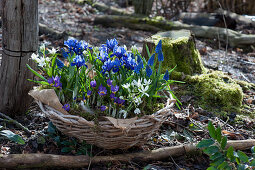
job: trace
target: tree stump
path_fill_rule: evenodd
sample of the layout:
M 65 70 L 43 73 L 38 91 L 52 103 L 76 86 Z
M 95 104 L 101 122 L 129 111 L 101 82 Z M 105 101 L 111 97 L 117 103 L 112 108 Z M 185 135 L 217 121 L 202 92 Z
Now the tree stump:
M 195 46 L 195 42 L 194 37 L 189 30 L 177 30 L 179 31 L 173 30 L 175 31 L 160 32 L 148 38 L 144 41 L 144 44 L 142 54 L 143 56 L 147 56 L 146 45 L 147 45 L 151 53 L 154 49 L 159 40 L 162 40 L 162 50 L 164 55 L 163 70 L 170 69 L 171 69 L 176 66 L 177 66 L 175 70 L 175 71 L 182 72 L 187 75 L 201 74 L 205 72 L 206 72 L 206 70 L 203 65 L 201 59 L 200 55 L 198 51 Z
M 31 90 L 33 84 L 26 79 L 33 79 L 33 74 L 28 68 L 27 70 L 26 64 L 33 65 L 32 60 L 29 60 L 31 54 L 37 51 L 38 45 L 38 0 L 2 0 L 1 3 L 2 8 L 3 32 L 3 39 L 2 43 L 3 51 L 2 60 L 0 70 L 0 111 L 10 114 L 20 114 L 26 112 L 29 104 L 31 103 L 32 99 L 28 94 L 28 91 Z

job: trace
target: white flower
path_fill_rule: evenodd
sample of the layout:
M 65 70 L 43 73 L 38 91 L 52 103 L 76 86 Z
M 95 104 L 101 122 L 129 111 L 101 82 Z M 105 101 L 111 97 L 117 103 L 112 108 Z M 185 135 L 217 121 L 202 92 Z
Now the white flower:
M 144 85 L 150 85 L 152 81 L 149 79 L 148 80 L 144 79 Z
M 43 67 L 46 65 L 45 58 L 41 57 L 38 62 L 38 66 Z
M 127 84 L 123 84 L 122 87 L 128 89 L 129 89 L 130 85 L 130 83 L 125 83 Z
M 140 97 L 136 97 L 135 96 L 134 101 L 137 105 L 139 105 L 143 102 L 142 101 Z
M 51 60 L 49 59 L 51 58 L 47 57 L 46 56 L 45 61 L 49 62 Z
M 85 56 L 89 53 L 85 50 L 83 52 L 84 57 Z
M 131 84 L 133 86 L 137 86 L 139 88 L 141 85 L 142 87 L 142 80 L 140 79 L 137 80 L 139 81 L 133 80 Z
M 125 98 L 122 96 L 118 97 L 123 100 Z
M 138 50 L 136 46 L 137 45 L 133 45 L 131 48 L 132 53 L 133 52 L 136 52 Z
M 57 51 L 55 50 L 57 49 L 53 48 L 50 50 L 51 49 L 48 50 L 50 54 L 55 55 Z
M 138 91 L 142 93 L 142 94 L 141 98 L 143 95 L 149 96 L 148 97 L 150 96 L 146 93 L 149 88 L 149 86 L 148 85 L 144 87 L 145 86 L 141 85 L 138 90 L 140 90 Z
M 40 51 L 43 52 L 45 51 L 45 44 L 42 44 L 40 47 Z
M 141 112 L 139 108 L 136 108 L 134 111 L 135 114 L 140 114 Z
M 125 44 L 123 47 L 127 52 L 127 48 Z
M 121 110 L 120 109 L 119 114 L 123 114 L 123 117 L 126 118 L 127 116 L 127 111 L 123 110 Z
M 34 53 L 31 55 L 31 59 L 37 61 L 38 61 L 39 57 L 39 55 Z

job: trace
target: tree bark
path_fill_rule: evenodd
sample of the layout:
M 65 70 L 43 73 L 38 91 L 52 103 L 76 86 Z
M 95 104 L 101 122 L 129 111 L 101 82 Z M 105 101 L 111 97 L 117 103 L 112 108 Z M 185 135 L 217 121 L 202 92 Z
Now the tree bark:
M 31 54 L 37 51 L 38 43 L 38 0 L 2 0 L 2 9 L 3 31 L 3 39 L 2 43 L 3 51 L 2 60 L 0 70 L 0 111 L 11 115 L 23 113 L 26 111 L 32 99 L 28 94 L 28 92 L 31 88 L 33 84 L 27 81 L 28 78 L 33 79 L 33 74 L 27 69 L 26 64 L 33 65 L 32 60 L 29 60 Z
M 90 157 L 86 156 L 70 156 L 47 154 L 18 154 L 4 155 L 0 155 L 0 168 L 38 168 L 42 167 L 44 168 L 49 167 L 53 168 L 53 167 L 76 168 L 80 168 L 88 166 L 91 164 L 104 163 L 116 161 L 120 162 L 141 161 L 154 161 L 166 159 L 170 157 L 170 156 L 175 157 L 198 151 L 198 150 L 194 144 L 188 144 L 184 145 L 169 147 L 160 148 L 155 150 L 124 154 L 119 155 L 101 156 Z M 237 150 L 242 150 L 249 149 L 255 145 L 255 140 L 248 140 L 228 141 L 227 147 L 232 146 Z
M 255 43 L 255 35 L 251 35 L 243 34 L 237 32 L 229 29 L 216 27 L 201 26 L 184 24 L 180 22 L 176 21 L 172 21 L 152 19 L 142 17 L 124 16 L 118 16 L 100 15 L 102 16 L 97 16 L 94 21 L 94 24 L 100 24 L 104 26 L 113 27 L 123 27 L 123 26 L 131 29 L 135 29 L 155 32 L 165 30 L 177 30 L 184 29 L 192 31 L 196 37 L 212 39 L 218 39 L 219 36 L 219 40 L 226 43 L 227 38 L 228 40 L 228 44 L 232 47 L 245 46 L 250 45 L 254 45 Z
M 138 14 L 144 15 L 148 16 L 151 12 L 154 0 L 134 0 L 132 1 L 135 9 L 135 13 Z

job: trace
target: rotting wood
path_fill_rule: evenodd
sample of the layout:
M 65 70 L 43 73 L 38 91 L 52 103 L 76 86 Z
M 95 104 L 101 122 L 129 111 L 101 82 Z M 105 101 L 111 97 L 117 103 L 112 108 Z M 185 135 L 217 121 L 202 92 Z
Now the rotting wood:
M 135 29 L 155 32 L 159 31 L 168 30 L 173 30 L 186 29 L 192 31 L 196 37 L 212 39 L 218 39 L 218 37 L 220 41 L 225 42 L 228 38 L 228 44 L 232 47 L 240 47 L 250 45 L 254 45 L 255 43 L 255 35 L 242 34 L 232 30 L 223 28 L 216 27 L 202 26 L 184 24 L 178 21 L 172 21 L 152 19 L 143 17 L 124 16 L 108 15 L 103 15 L 95 17 L 94 24 L 100 24 L 107 27 L 126 27 L 131 29 Z
M 33 78 L 33 73 L 27 69 L 26 64 L 33 66 L 34 62 L 29 59 L 32 53 L 36 52 L 38 47 L 38 0 L 1 0 L 2 12 L 2 17 L 3 21 L 2 26 L 3 34 L 2 32 L 3 37 L 2 42 L 3 52 L 0 70 L 0 111 L 5 113 L 9 115 L 14 114 L 18 114 L 25 113 L 32 100 L 32 98 L 28 95 L 28 91 L 32 88 L 33 84 L 27 81 L 28 78 Z
M 101 156 L 90 157 L 86 156 L 70 156 L 47 154 L 20 154 L 0 155 L 0 168 L 27 168 L 52 167 L 79 168 L 88 166 L 91 164 L 104 163 L 117 161 L 119 162 L 142 161 L 154 161 L 166 159 L 170 157 L 175 157 L 183 155 L 188 153 L 192 153 L 198 151 L 198 150 L 194 144 L 183 145 L 170 147 L 165 147 L 150 151 L 144 151 L 133 153 L 123 154 L 119 155 Z M 227 141 L 227 147 L 232 146 L 237 150 L 242 150 L 249 149 L 255 145 L 255 139 L 250 139 L 248 140 Z

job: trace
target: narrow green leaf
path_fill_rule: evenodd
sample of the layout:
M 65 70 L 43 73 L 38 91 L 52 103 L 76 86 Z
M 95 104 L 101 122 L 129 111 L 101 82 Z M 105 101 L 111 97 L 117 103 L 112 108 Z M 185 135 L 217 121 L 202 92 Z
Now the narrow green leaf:
M 215 129 L 211 121 L 209 121 L 208 126 L 209 133 L 212 138 L 216 140 L 217 140 L 217 137 Z
M 33 69 L 27 64 L 26 65 L 30 71 L 38 77 L 45 81 L 47 81 L 47 79 L 45 78 Z
M 209 155 L 214 154 L 217 152 L 219 152 L 219 148 L 216 146 L 208 146 L 210 147 L 206 148 L 202 151 L 205 151 L 203 152 Z
M 214 144 L 214 141 L 211 139 L 205 139 L 201 141 L 197 144 L 197 148 L 202 148 L 212 146 L 210 145 Z
M 16 134 L 9 130 L 2 130 L 1 132 L 0 130 L 0 134 L 6 137 L 10 140 L 17 143 L 22 145 L 26 143 L 25 142 L 22 138 L 22 137 Z
M 221 149 L 225 149 L 227 142 L 227 138 L 228 137 L 224 136 L 221 141 Z
M 27 80 L 33 82 L 44 85 L 49 85 L 49 83 L 44 81 L 39 81 L 29 79 Z
M 218 143 L 221 143 L 222 135 L 221 134 L 221 130 L 220 126 L 218 126 L 215 132 L 216 132 L 216 136 Z
M 146 43 L 146 49 L 148 56 L 149 59 L 151 56 L 149 49 Z
M 246 163 L 247 162 L 248 162 L 249 157 L 243 152 L 238 150 L 237 155 L 238 153 L 238 156 L 242 162 Z
M 212 166 L 208 168 L 206 169 L 208 170 L 218 170 L 214 167 Z

